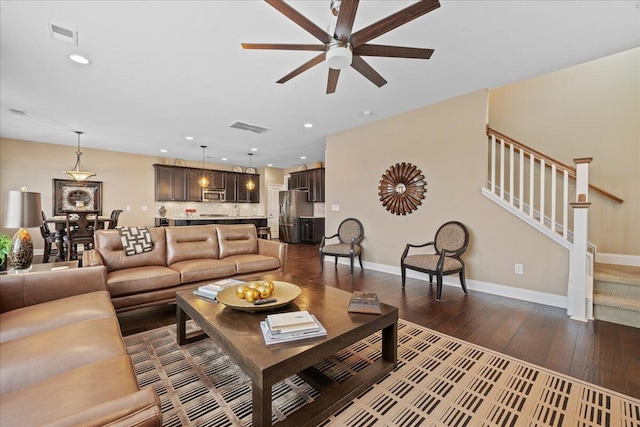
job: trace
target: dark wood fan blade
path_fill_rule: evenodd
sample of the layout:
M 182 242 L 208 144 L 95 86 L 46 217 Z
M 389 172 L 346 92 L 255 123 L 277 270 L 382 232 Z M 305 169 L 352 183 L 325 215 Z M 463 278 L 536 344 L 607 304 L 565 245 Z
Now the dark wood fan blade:
M 391 46 L 381 45 L 365 44 L 354 49 L 353 53 L 358 55 L 365 56 L 387 57 L 406 58 L 429 59 L 435 50 L 432 49 L 417 48 L 409 47 Z
M 276 82 L 279 83 L 284 83 L 296 76 L 318 64 L 324 61 L 325 57 L 325 52 L 319 55 L 308 61 Z
M 279 44 L 257 43 L 241 43 L 243 49 L 259 49 L 282 50 L 309 51 L 326 51 L 326 45 L 314 44 Z
M 354 55 L 352 61 L 351 67 L 353 68 L 377 86 L 380 87 L 386 84 L 388 82 L 379 74 L 366 62 L 359 56 Z
M 282 0 L 264 0 L 270 5 L 315 37 L 322 42 L 326 44 L 330 43 L 332 39 L 331 35 L 326 32 Z
M 359 0 L 343 0 L 341 3 L 334 34 L 335 39 L 345 42 L 349 42 L 356 13 L 359 2 Z
M 333 69 L 329 68 L 329 71 L 327 85 L 327 94 L 330 94 L 335 92 L 340 72 L 340 70 Z
M 353 48 L 361 46 L 371 40 L 419 17 L 441 6 L 438 0 L 420 0 L 420 1 L 406 8 L 360 30 L 352 35 L 351 40 L 351 44 Z

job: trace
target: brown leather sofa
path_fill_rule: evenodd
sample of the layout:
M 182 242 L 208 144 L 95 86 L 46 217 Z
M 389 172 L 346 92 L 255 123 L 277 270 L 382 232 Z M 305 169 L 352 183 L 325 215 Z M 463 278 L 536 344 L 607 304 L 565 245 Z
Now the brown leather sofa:
M 242 278 L 259 273 L 284 272 L 286 268 L 287 244 L 276 241 L 258 239 L 255 225 L 204 225 L 177 227 L 158 227 L 149 229 L 153 246 L 150 252 L 126 256 L 118 230 L 98 230 L 95 234 L 95 249 L 83 252 L 83 266 L 105 265 L 107 269 L 107 284 L 116 311 L 122 311 L 162 303 L 173 302 L 177 291 L 193 289 L 207 283 L 229 277 Z
M 151 388 L 140 390 L 131 360 L 126 350 L 112 303 L 106 287 L 106 270 L 103 266 L 60 271 L 5 275 L 0 276 L 0 425 L 5 426 L 103 426 L 162 426 L 162 418 L 159 398 Z

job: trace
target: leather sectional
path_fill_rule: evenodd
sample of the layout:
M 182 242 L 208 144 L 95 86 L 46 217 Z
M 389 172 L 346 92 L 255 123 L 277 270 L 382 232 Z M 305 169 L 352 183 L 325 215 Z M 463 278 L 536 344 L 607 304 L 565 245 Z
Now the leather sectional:
M 59 426 L 161 426 L 162 418 L 159 398 L 151 388 L 140 390 L 130 357 L 127 353 L 106 284 L 106 267 L 94 267 L 50 272 L 4 275 L 0 277 L 0 425 L 12 426 L 54 425 Z
M 154 247 L 150 252 L 126 256 L 118 230 L 98 230 L 95 234 L 95 249 L 83 252 L 83 266 L 105 266 L 107 270 L 107 284 L 113 304 L 118 312 L 151 305 L 175 301 L 175 292 L 183 290 L 194 289 L 207 283 L 229 277 L 240 278 L 261 273 L 284 272 L 286 268 L 287 244 L 276 241 L 258 239 L 255 225 L 203 225 L 195 226 L 158 227 L 149 229 Z

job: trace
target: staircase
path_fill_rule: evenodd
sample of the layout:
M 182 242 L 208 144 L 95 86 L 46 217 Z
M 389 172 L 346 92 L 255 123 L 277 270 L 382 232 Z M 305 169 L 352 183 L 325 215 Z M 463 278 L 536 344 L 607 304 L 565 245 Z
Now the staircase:
M 591 158 L 574 159 L 575 167 L 566 165 L 487 126 L 488 146 L 488 173 L 487 186 L 481 189 L 484 195 L 567 249 L 570 253 L 567 313 L 573 319 L 584 321 L 595 318 L 640 328 L 640 268 L 600 264 L 596 276 L 595 263 L 596 248 L 587 241 L 588 227 L 589 190 L 616 203 L 623 203 L 622 199 L 589 183 L 589 165 Z
M 593 316 L 597 319 L 630 326 L 640 328 L 640 267 L 596 263 L 594 270 L 594 292 L 593 296 L 594 306 Z

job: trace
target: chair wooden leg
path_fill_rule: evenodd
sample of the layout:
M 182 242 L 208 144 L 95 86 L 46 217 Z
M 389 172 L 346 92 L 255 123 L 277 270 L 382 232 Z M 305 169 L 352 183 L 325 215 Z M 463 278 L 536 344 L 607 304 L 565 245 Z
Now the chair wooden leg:
M 337 256 L 333 257 L 335 258 L 335 265 L 333 266 L 337 267 L 338 259 L 338 257 Z
M 359 262 L 361 269 L 363 269 L 362 258 L 361 259 L 361 254 L 359 254 L 358 259 L 359 257 Z
M 321 272 L 323 272 L 324 257 L 324 253 L 323 255 L 322 251 L 319 251 L 319 258 L 320 262 Z
M 441 300 L 441 296 L 443 283 L 442 275 L 436 275 L 437 277 L 437 300 L 439 301 Z
M 45 242 L 44 246 L 43 259 L 43 263 L 48 263 L 49 257 L 50 257 L 51 243 Z
M 401 264 L 401 278 L 402 288 L 405 288 L 406 276 L 406 269 L 404 265 L 405 264 Z
M 355 274 L 354 273 L 354 258 L 352 255 L 350 258 L 350 263 L 351 275 Z
M 431 274 L 429 274 L 429 281 L 431 285 L 433 282 L 433 275 Z
M 463 267 L 459 274 L 460 278 L 461 285 L 463 290 L 465 294 L 468 294 L 466 285 L 465 278 L 464 265 Z

